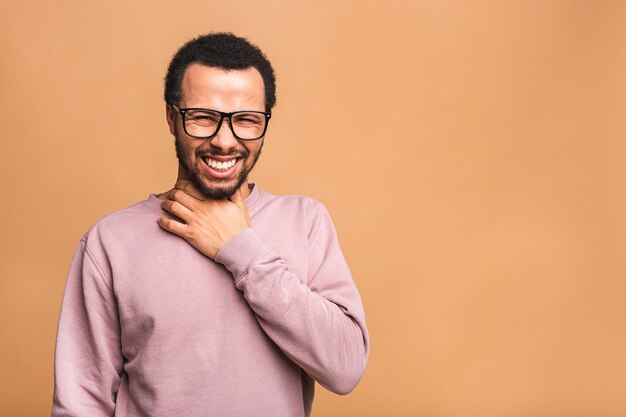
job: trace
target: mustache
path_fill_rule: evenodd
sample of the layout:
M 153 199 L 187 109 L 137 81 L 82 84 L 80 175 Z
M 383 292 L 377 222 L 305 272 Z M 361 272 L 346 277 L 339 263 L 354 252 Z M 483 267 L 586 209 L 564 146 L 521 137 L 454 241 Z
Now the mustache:
M 207 155 L 211 155 L 224 157 L 229 156 L 236 156 L 244 158 L 247 158 L 249 154 L 249 150 L 244 147 L 240 149 L 232 149 L 227 152 L 223 152 L 218 148 L 212 145 L 209 140 L 208 146 L 200 147 L 195 150 L 195 156 L 199 157 Z M 178 130 L 176 127 L 174 136 L 177 144 L 182 142 L 178 134 Z
M 210 155 L 225 157 L 229 156 L 233 156 L 245 158 L 249 155 L 249 151 L 245 148 L 239 149 L 232 149 L 226 152 L 224 152 L 218 148 L 211 146 L 201 147 L 195 150 L 195 156 L 200 157 Z

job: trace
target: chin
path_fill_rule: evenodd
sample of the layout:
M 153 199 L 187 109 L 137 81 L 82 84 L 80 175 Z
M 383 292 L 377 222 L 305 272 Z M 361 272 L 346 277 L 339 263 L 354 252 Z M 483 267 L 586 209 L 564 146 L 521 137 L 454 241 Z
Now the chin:
M 213 185 L 204 178 L 199 178 L 192 174 L 192 181 L 203 194 L 209 198 L 214 199 L 226 199 L 231 197 L 243 184 L 247 180 L 247 175 L 242 178 L 236 177 L 224 182 L 219 185 Z

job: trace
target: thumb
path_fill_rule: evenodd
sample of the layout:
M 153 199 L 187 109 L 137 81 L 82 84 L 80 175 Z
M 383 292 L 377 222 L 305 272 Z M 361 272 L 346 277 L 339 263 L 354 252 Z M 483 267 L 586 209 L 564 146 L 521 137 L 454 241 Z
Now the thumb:
M 241 208 L 245 208 L 246 206 L 245 200 L 243 194 L 243 186 L 242 186 L 228 199 L 231 201 Z
M 247 227 L 251 227 L 251 222 L 249 216 L 248 209 L 245 200 L 244 196 L 243 187 L 241 187 L 228 199 L 232 202 L 237 206 L 243 215 Z

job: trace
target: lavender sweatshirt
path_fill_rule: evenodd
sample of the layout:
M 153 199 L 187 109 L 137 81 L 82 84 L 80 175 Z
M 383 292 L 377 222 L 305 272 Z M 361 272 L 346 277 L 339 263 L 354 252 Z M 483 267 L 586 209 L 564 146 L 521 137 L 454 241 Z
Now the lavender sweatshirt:
M 361 300 L 338 244 L 335 229 L 323 204 L 305 196 L 273 196 L 251 183 L 252 191 L 246 201 L 252 225 L 230 240 L 219 252 L 214 261 L 197 251 L 183 239 L 161 229 L 156 222 L 160 215 L 172 216 L 160 208 L 161 201 L 153 194 L 146 200 L 112 214 L 97 222 L 81 239 L 72 261 L 61 308 L 55 352 L 55 382 L 52 416 L 146 416 L 155 417 L 212 416 L 310 416 L 315 381 L 333 392 L 344 394 L 352 391 L 362 376 L 369 352 L 369 341 Z

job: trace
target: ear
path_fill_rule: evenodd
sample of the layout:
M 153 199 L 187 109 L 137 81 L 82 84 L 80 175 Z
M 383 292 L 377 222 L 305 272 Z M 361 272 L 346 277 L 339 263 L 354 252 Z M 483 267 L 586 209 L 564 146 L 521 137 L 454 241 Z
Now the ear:
M 166 114 L 166 118 L 169 128 L 170 132 L 174 137 L 176 134 L 176 126 L 178 113 L 174 107 L 166 103 L 166 109 L 165 107 Z

